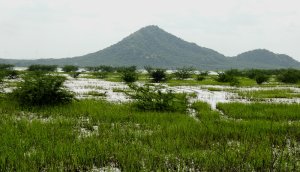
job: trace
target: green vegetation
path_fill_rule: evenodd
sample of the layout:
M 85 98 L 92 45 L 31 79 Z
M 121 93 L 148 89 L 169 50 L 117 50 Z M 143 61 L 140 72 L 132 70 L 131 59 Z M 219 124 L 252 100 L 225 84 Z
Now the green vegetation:
M 150 78 L 152 79 L 152 82 L 159 83 L 159 82 L 163 82 L 167 80 L 167 74 L 164 72 L 167 70 L 163 69 L 151 69 L 153 70 L 149 71 Z
M 15 99 L 20 105 L 33 106 L 53 105 L 54 104 L 69 103 L 73 99 L 73 95 L 69 92 L 62 88 L 63 83 L 65 80 L 65 78 L 60 76 L 56 76 L 48 75 L 40 73 L 36 73 L 32 74 L 24 75 L 23 80 L 25 81 L 20 82 L 17 87 L 11 94 L 11 98 Z
M 111 91 L 127 93 L 134 100 L 129 103 L 115 104 L 104 101 L 107 91 L 99 85 L 83 86 L 91 91 L 87 91 L 83 96 L 96 98 L 92 100 L 82 99 L 73 102 L 73 95 L 66 91 L 62 85 L 66 78 L 57 76 L 55 72 L 48 73 L 30 72 L 22 72 L 23 80 L 10 81 L 3 79 L 4 84 L 18 87 L 11 93 L 4 93 L 0 97 L 0 171 L 101 171 L 103 167 L 114 167 L 124 171 L 300 171 L 300 123 L 300 104 L 244 103 L 219 103 L 214 111 L 209 104 L 202 102 L 191 103 L 188 98 L 197 97 L 198 93 L 180 94 L 169 91 L 166 87 L 150 84 L 152 77 L 147 74 L 140 74 L 140 79 L 147 85 L 139 86 L 130 84 L 130 89 L 118 87 Z M 294 98 L 300 96 L 291 89 L 277 90 L 273 89 L 244 92 L 238 92 L 240 96 L 246 97 L 252 100 L 276 97 Z M 217 76 L 192 74 L 190 80 L 171 79 L 165 82 L 169 85 L 230 85 L 229 81 L 224 83 L 216 81 Z M 241 86 L 258 86 L 254 78 L 250 79 L 245 75 L 245 71 L 230 70 L 227 74 L 238 79 Z M 97 78 L 93 73 L 107 72 L 106 80 L 122 82 L 122 74 L 127 68 L 118 67 L 119 73 L 97 70 L 80 77 Z M 274 71 L 261 71 L 272 78 L 262 86 L 287 85 L 275 82 L 276 76 L 287 70 L 278 70 Z M 229 91 L 224 88 L 206 86 L 201 88 L 213 91 Z M 199 81 L 195 79 L 199 76 L 205 76 L 205 80 Z M 127 70 L 136 73 L 132 67 Z M 236 88 L 230 88 L 233 93 Z
M 95 72 L 112 72 L 116 71 L 116 68 L 115 68 L 111 66 L 102 65 L 98 66 L 86 67 L 84 68 L 88 71 Z
M 74 72 L 78 71 L 79 67 L 78 69 L 78 66 L 70 65 L 66 65 L 62 67 L 62 70 L 65 72 Z
M 37 64 L 35 65 L 30 65 L 27 70 L 30 71 L 46 72 L 53 72 L 57 70 L 57 65 L 45 65 Z
M 149 111 L 162 111 L 177 112 L 175 111 L 182 112 L 186 112 L 188 103 L 186 94 L 176 94 L 171 91 L 172 90 L 161 91 L 163 90 L 159 86 L 155 86 L 145 85 L 141 87 L 132 84 L 128 86 L 133 90 L 133 93 L 128 93 L 129 96 L 135 100 L 136 100 L 135 105 L 139 110 Z
M 300 71 L 298 70 L 293 69 L 289 69 L 289 70 L 284 71 L 277 76 L 277 79 L 282 82 L 287 83 L 297 83 L 300 79 Z
M 177 68 L 175 73 L 174 74 L 177 79 L 182 79 L 180 80 L 191 78 L 194 73 L 195 69 L 192 67 L 184 67 L 182 68 Z
M 218 78 L 215 80 L 219 82 L 230 83 L 231 86 L 236 86 L 240 84 L 239 79 L 238 81 L 237 77 L 229 72 L 228 73 L 227 72 L 223 73 L 219 73 Z
M 287 121 L 300 120 L 300 116 L 299 113 L 300 109 L 300 105 L 298 104 L 278 104 L 256 103 L 246 104 L 240 103 L 221 103 L 216 106 L 227 116 L 237 119 L 256 120 L 261 120 L 282 121 Z
M 104 71 L 97 71 L 99 72 L 94 72 L 92 73 L 96 78 L 101 79 L 107 78 L 108 74 L 108 72 Z
M 12 102 L 6 100 L 0 102 L 0 110 L 1 114 L 0 123 L 0 143 L 1 147 L 0 162 L 0 170 L 7 171 L 13 169 L 20 171 L 38 171 L 42 170 L 57 171 L 61 170 L 72 171 L 89 171 L 95 168 L 107 167 L 112 166 L 124 171 L 186 171 L 190 169 L 197 171 L 267 171 L 278 170 L 299 171 L 299 145 L 297 141 L 300 136 L 299 123 L 291 124 L 258 120 L 234 122 L 221 120 L 219 113 L 211 110 L 207 104 L 199 102 L 192 105 L 196 110 L 199 121 L 194 120 L 186 114 L 176 113 L 148 112 L 136 111 L 132 109 L 130 104 L 111 104 L 103 101 L 83 100 L 66 105 L 38 108 L 25 109 Z
M 121 73 L 121 77 L 124 82 L 128 83 L 132 83 L 138 80 L 138 75 L 136 71 L 136 67 L 134 66 L 130 66 L 132 67 L 121 67 L 118 69 L 118 73 L 119 72 Z
M 244 98 L 246 98 L 252 100 L 261 100 L 267 98 L 300 98 L 300 93 L 295 93 L 293 90 L 289 89 L 273 89 L 271 90 L 264 90 L 246 91 L 237 91 L 238 95 Z
M 14 65 L 8 64 L 0 64 L 0 83 L 1 81 L 1 80 L 5 78 L 10 79 L 14 79 L 18 78 L 19 73 L 15 70 L 13 69 Z
M 14 65 L 10 64 L 0 64 L 0 71 L 5 70 L 13 70 Z
M 260 74 L 256 76 L 255 79 L 257 84 L 261 84 L 268 81 L 269 77 L 266 75 Z
M 200 74 L 196 75 L 196 80 L 199 81 L 204 81 L 202 80 L 206 79 L 207 75 L 208 77 L 208 72 L 201 72 Z
M 81 73 L 82 72 L 70 72 L 69 75 L 74 78 L 78 78 Z
M 106 92 L 103 93 L 95 91 L 90 91 L 86 94 L 88 95 L 96 97 L 105 97 L 106 96 Z

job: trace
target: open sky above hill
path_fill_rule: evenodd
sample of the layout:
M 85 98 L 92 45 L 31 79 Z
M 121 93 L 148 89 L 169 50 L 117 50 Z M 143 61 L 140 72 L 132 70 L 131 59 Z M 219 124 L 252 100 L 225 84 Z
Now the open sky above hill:
M 119 41 L 133 32 L 145 26 L 154 24 L 173 34 L 202 46 L 214 49 L 228 56 L 234 56 L 242 52 L 258 48 L 265 48 L 278 53 L 287 54 L 300 61 L 300 20 L 299 0 L 228 0 L 224 1 L 220 0 L 150 0 L 112 0 L 108 1 L 100 0 L 20 0 L 16 1 L 6 0 L 0 0 L 0 58 L 12 58 L 27 59 L 72 57 L 97 51 L 107 47 Z

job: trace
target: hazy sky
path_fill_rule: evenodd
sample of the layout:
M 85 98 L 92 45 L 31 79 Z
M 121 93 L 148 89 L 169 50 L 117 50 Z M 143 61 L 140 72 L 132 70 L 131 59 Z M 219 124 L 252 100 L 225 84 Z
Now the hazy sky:
M 147 25 L 157 25 L 163 29 L 189 42 L 194 42 L 199 45 L 213 49 L 228 56 L 234 56 L 242 52 L 258 48 L 264 48 L 279 53 L 284 53 L 300 60 L 300 0 L 294 0 L 0 0 L 0 58 L 17 58 L 21 59 L 36 58 L 57 58 L 77 56 L 97 51 L 107 47 L 119 41 L 133 32 Z

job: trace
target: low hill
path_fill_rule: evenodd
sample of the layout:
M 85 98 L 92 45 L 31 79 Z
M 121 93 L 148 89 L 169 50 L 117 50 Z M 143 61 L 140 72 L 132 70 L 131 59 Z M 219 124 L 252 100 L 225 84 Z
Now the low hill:
M 300 64 L 299 62 L 295 60 L 291 57 L 287 55 L 281 54 L 276 54 L 268 50 L 262 49 L 258 49 L 250 51 L 237 55 L 237 56 L 230 59 L 232 67 L 233 66 L 235 66 L 241 68 L 263 68 L 267 69 L 280 68 L 299 68 Z
M 119 42 L 107 48 L 87 55 L 70 58 L 54 59 L 22 60 L 18 60 L 0 59 L 0 63 L 10 63 L 19 66 L 27 66 L 31 64 L 55 64 L 60 65 L 71 64 L 81 66 L 94 66 L 101 65 L 124 66 L 135 65 L 141 68 L 147 65 L 158 67 L 174 69 L 174 68 L 186 66 L 192 66 L 199 69 L 208 70 L 238 68 L 300 68 L 300 63 L 287 55 L 282 55 L 273 53 L 267 50 L 255 50 L 243 53 L 235 57 L 227 57 L 211 49 L 199 46 L 197 44 L 188 42 L 181 39 L 161 29 L 157 26 L 147 26 L 133 33 Z

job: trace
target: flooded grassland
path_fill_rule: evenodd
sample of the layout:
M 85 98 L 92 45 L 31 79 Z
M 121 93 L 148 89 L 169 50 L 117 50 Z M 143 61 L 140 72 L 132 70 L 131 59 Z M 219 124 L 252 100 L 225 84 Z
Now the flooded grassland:
M 231 86 L 208 79 L 204 84 L 199 81 L 184 80 L 180 81 L 173 80 L 159 84 L 164 89 L 171 90 L 176 93 L 187 93 L 189 98 L 189 104 L 187 113 L 171 112 L 139 111 L 131 106 L 134 101 L 126 93 L 131 91 L 127 84 L 120 81 L 117 75 L 112 75 L 105 79 L 97 79 L 88 74 L 82 74 L 77 78 L 72 78 L 65 74 L 60 74 L 68 77 L 63 86 L 74 93 L 77 99 L 70 104 L 53 106 L 37 107 L 22 107 L 8 98 L 1 98 L 0 111 L 0 171 L 145 171 L 278 171 L 300 171 L 300 89 L 297 84 L 278 84 L 274 83 L 258 85 L 247 80 L 239 86 Z M 5 80 L 2 86 L 3 96 L 13 90 L 22 79 Z M 145 75 L 141 75 L 142 80 L 136 82 L 141 86 L 150 82 Z

